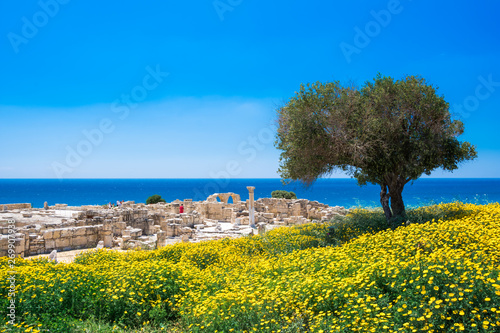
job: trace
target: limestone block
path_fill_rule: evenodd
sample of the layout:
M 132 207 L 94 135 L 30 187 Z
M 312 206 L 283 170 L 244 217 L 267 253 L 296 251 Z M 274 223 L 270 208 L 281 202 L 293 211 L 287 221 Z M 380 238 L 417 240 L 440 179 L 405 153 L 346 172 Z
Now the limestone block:
M 88 245 L 88 239 L 84 236 L 79 236 L 72 238 L 72 246 L 77 247 L 87 247 Z
M 86 227 L 78 227 L 74 229 L 73 237 L 74 235 L 74 237 L 81 236 L 85 236 L 87 229 Z
M 162 231 L 167 231 L 168 225 L 169 224 L 171 224 L 167 221 L 161 221 L 160 223 L 160 227 Z
M 103 239 L 104 243 L 104 246 L 107 248 L 112 248 L 113 244 L 113 238 L 112 233 L 111 231 L 107 231 L 104 235 Z
M 57 257 L 57 250 L 54 250 L 49 254 L 48 259 L 54 261 L 56 263 L 58 262 Z
M 144 234 L 149 235 L 153 234 L 154 224 L 154 219 L 147 219 L 147 221 L 144 230 Z
M 4 204 L 2 208 L 3 208 L 4 211 L 11 210 L 27 209 L 31 209 L 31 203 L 23 203 L 21 204 Z
M 142 230 L 137 228 L 138 229 L 132 229 L 130 232 L 131 237 L 136 238 L 142 236 Z
M 226 221 L 230 221 L 232 216 L 233 210 L 232 208 L 224 208 L 222 212 L 223 218 Z
M 53 232 L 53 236 L 52 238 L 56 239 L 61 238 L 61 229 L 54 229 Z
M 43 238 L 47 240 L 49 239 L 53 239 L 54 237 L 54 235 L 53 230 L 49 229 L 50 230 L 45 230 L 42 235 L 43 235 Z
M 259 235 L 261 235 L 265 233 L 266 231 L 266 225 L 268 224 L 264 223 L 258 223 L 258 231 Z
M 61 249 L 69 248 L 71 245 L 71 238 L 58 238 L 54 240 L 56 241 L 55 242 L 56 248 Z
M 108 220 L 105 220 L 103 224 L 103 229 L 105 230 L 109 230 L 110 232 L 113 228 L 113 224 L 111 219 L 106 219 Z
M 176 237 L 180 235 L 180 224 L 168 224 L 166 232 L 167 237 Z
M 166 232 L 162 231 L 159 231 L 157 234 L 157 242 L 156 244 L 157 248 L 160 247 L 165 246 L 166 238 Z
M 46 239 L 45 242 L 45 247 L 47 250 L 51 250 L 55 248 L 56 248 L 56 244 L 54 239 Z
M 59 237 L 64 238 L 68 238 L 73 236 L 73 230 L 68 228 L 64 228 L 66 229 L 61 229 L 61 236 Z
M 98 242 L 98 236 L 97 234 L 93 234 L 95 235 L 86 236 L 88 243 L 92 246 Z
M 192 215 L 182 214 L 185 216 L 182 216 L 182 225 L 190 228 L 194 227 L 195 222 L 194 221 L 194 217 Z
M 119 230 L 122 230 L 126 228 L 126 222 L 116 222 L 115 224 L 115 228 Z
M 187 234 L 191 235 L 192 234 L 194 230 L 192 228 L 186 227 L 184 227 L 180 229 L 180 233 L 183 234 Z
M 87 226 L 86 235 L 89 236 L 94 235 L 98 233 L 100 229 L 100 227 L 96 226 L 89 226 L 88 228 Z
M 123 236 L 127 236 L 133 238 L 131 239 L 135 239 L 141 236 L 142 236 L 142 229 L 136 228 L 135 229 L 131 228 L 129 229 L 127 229 L 123 230 Z
M 8 237 L 7 235 L 3 235 L 1 236 L 0 237 L 0 249 L 7 249 L 8 245 Z

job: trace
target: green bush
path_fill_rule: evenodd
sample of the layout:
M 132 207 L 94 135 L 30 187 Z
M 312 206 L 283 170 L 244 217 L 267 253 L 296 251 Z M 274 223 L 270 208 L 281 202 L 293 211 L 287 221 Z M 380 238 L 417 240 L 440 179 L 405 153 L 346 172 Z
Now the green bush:
M 371 210 L 368 209 L 356 208 L 349 213 L 346 217 L 338 217 L 331 221 L 333 225 L 328 228 L 327 242 L 332 244 L 339 245 L 347 242 L 364 234 L 368 233 L 373 234 L 384 230 L 390 227 L 389 226 L 381 208 Z
M 271 193 L 272 198 L 276 198 L 291 199 L 297 199 L 297 197 L 295 193 L 290 191 L 280 190 L 276 190 Z
M 146 204 L 155 204 L 161 202 L 167 202 L 159 195 L 156 194 L 151 196 L 146 200 Z

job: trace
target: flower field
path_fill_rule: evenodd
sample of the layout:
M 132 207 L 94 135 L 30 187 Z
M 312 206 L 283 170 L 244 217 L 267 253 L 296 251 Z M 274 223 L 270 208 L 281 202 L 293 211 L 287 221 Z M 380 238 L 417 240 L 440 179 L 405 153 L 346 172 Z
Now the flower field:
M 500 332 L 500 204 L 478 205 L 455 203 L 420 208 L 409 214 L 412 224 L 394 229 L 384 229 L 380 222 L 373 222 L 372 213 L 362 210 L 355 211 L 343 221 L 275 229 L 262 236 L 190 244 L 182 243 L 152 251 L 117 252 L 104 250 L 88 252 L 78 257 L 73 264 L 56 264 L 43 260 L 16 260 L 16 328 L 6 324 L 9 288 L 7 258 L 1 258 L 0 286 L 1 290 L 0 313 L 4 321 L 0 329 L 23 332 L 85 332 L 78 323 L 90 320 L 108 325 L 109 331 L 188 332 Z

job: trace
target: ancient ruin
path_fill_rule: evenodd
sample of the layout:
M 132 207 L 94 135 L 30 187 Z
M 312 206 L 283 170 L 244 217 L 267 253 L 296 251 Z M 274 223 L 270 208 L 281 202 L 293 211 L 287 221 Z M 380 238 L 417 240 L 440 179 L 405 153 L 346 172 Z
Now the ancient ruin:
M 30 204 L 5 204 L 0 212 L 0 256 L 7 256 L 9 248 L 15 247 L 15 255 L 23 257 L 51 253 L 55 256 L 54 250 L 61 251 L 99 247 L 127 249 L 137 247 L 150 249 L 179 241 L 192 242 L 261 233 L 276 227 L 301 224 L 313 221 L 326 221 L 337 215 L 345 215 L 347 210 L 342 207 L 330 207 L 317 201 L 264 198 L 254 200 L 254 187 L 248 187 L 249 199 L 241 202 L 240 195 L 233 193 L 217 193 L 208 197 L 206 201 L 179 200 L 169 203 L 161 203 L 149 205 L 127 201 L 120 207 L 87 206 L 69 207 L 65 204 L 46 205 L 41 209 L 32 208 Z M 9 221 L 15 221 L 15 233 L 9 225 Z M 231 197 L 234 203 L 227 203 Z

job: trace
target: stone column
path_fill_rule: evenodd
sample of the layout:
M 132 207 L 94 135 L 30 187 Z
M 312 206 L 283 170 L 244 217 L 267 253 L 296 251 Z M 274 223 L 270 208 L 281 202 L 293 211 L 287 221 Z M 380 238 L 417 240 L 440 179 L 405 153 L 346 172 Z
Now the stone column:
M 113 244 L 113 228 L 112 219 L 107 218 L 103 222 L 103 226 L 101 232 L 100 231 L 101 239 L 104 243 L 104 247 L 108 248 L 112 248 Z
M 184 202 L 184 213 L 190 214 L 193 210 L 193 204 L 192 199 L 185 199 Z
M 249 225 L 253 228 L 255 228 L 255 217 L 254 198 L 254 193 L 255 187 L 249 186 L 247 188 L 249 192 L 249 208 L 248 206 L 249 212 Z
M 164 247 L 166 243 L 166 232 L 164 231 L 159 231 L 157 234 L 157 242 L 156 246 L 157 248 Z
M 108 248 L 112 248 L 113 246 L 113 234 L 111 230 L 103 230 L 102 234 L 103 236 L 104 247 Z
M 147 219 L 146 223 L 145 224 L 145 229 L 143 230 L 143 234 L 147 235 L 151 235 L 153 234 L 154 220 L 155 219 Z

